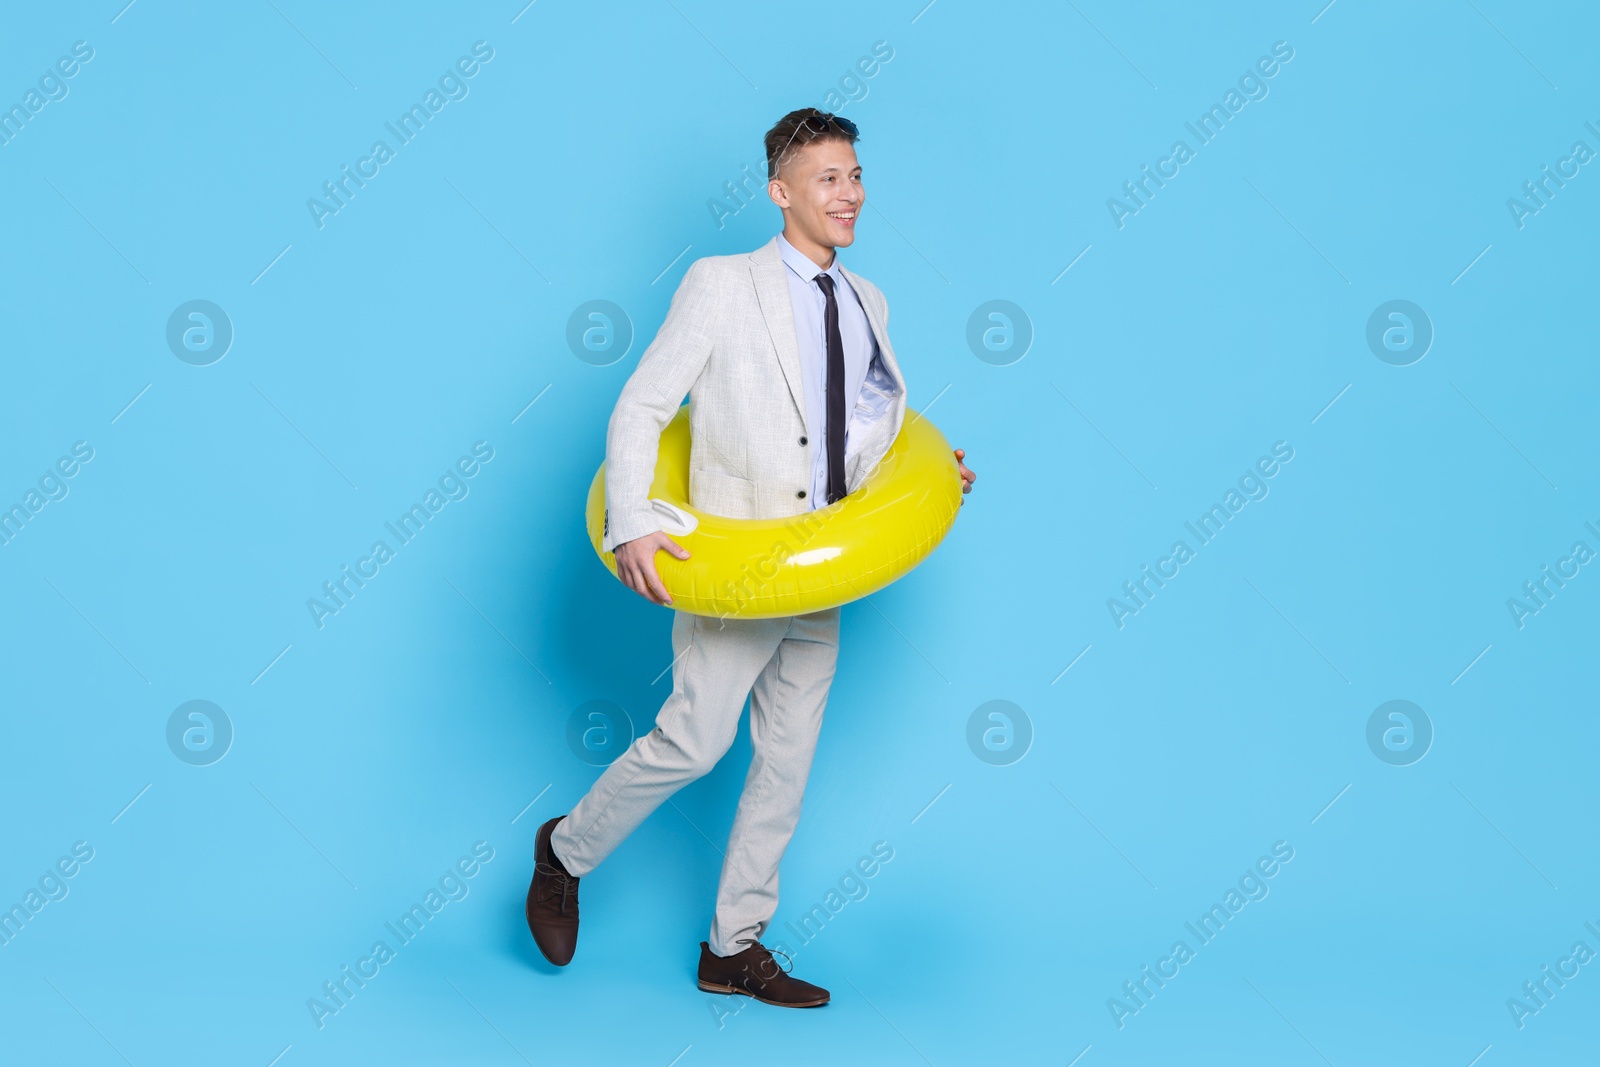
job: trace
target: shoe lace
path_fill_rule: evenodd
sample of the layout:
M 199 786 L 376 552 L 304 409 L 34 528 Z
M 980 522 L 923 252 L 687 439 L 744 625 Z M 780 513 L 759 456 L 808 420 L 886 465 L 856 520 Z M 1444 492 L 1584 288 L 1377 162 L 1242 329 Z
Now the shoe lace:
M 736 943 L 753 945 L 758 952 L 758 956 L 764 957 L 766 961 L 771 963 L 785 974 L 791 974 L 793 969 L 792 959 L 780 950 L 772 950 L 761 944 L 758 939 L 748 938 L 737 939 Z M 784 968 L 773 959 L 774 951 L 785 959 L 789 966 Z
M 554 899 L 558 893 L 560 897 L 560 911 L 565 914 L 569 898 L 575 900 L 578 889 L 578 879 L 549 863 L 537 862 L 536 868 L 540 874 L 547 876 L 549 888 L 537 898 L 542 903 Z

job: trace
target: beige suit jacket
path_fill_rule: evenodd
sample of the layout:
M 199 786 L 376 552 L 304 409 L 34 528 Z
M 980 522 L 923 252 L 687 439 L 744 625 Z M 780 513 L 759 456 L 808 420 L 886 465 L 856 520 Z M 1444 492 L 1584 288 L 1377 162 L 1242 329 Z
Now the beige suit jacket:
M 808 414 L 789 286 L 775 237 L 754 252 L 701 258 L 692 263 L 674 294 L 665 321 L 624 386 L 608 424 L 606 454 L 606 518 L 602 549 L 612 552 L 617 545 L 663 528 L 649 500 L 662 430 L 688 394 L 692 442 L 689 478 L 690 505 L 706 513 L 737 518 L 784 518 L 810 510 L 811 448 L 822 448 L 822 412 Z M 906 388 L 887 334 L 888 303 L 875 284 L 840 266 L 858 295 L 876 339 L 890 385 L 887 393 L 868 375 L 856 411 L 887 407 L 887 414 L 852 436 L 846 458 L 846 488 L 853 493 L 875 468 L 897 436 L 904 418 Z

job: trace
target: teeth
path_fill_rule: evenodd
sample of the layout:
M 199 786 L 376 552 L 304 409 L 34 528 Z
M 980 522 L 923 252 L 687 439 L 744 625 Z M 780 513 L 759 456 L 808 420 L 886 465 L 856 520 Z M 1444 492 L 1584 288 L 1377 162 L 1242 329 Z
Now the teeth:
M 855 213 L 829 213 L 831 217 L 840 218 L 838 219 L 846 220 L 855 218 Z

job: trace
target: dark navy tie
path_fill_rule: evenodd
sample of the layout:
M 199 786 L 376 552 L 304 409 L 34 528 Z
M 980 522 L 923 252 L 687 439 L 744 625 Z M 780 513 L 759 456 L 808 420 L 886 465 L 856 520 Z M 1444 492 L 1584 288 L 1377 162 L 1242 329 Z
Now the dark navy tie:
M 844 360 L 837 303 L 831 276 L 820 272 L 814 279 L 822 288 L 826 298 L 825 329 L 827 344 L 825 437 L 828 469 L 826 502 L 830 504 L 846 496 L 844 460 L 845 443 Z

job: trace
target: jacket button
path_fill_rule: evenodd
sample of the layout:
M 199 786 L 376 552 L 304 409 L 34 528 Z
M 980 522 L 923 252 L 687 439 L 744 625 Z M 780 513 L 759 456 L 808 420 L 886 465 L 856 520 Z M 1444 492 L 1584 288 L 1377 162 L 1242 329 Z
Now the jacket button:
M 799 439 L 799 445 L 804 446 L 808 444 L 808 438 L 805 436 L 801 436 Z
M 797 494 L 797 498 L 805 498 L 807 494 L 805 490 L 800 490 Z

